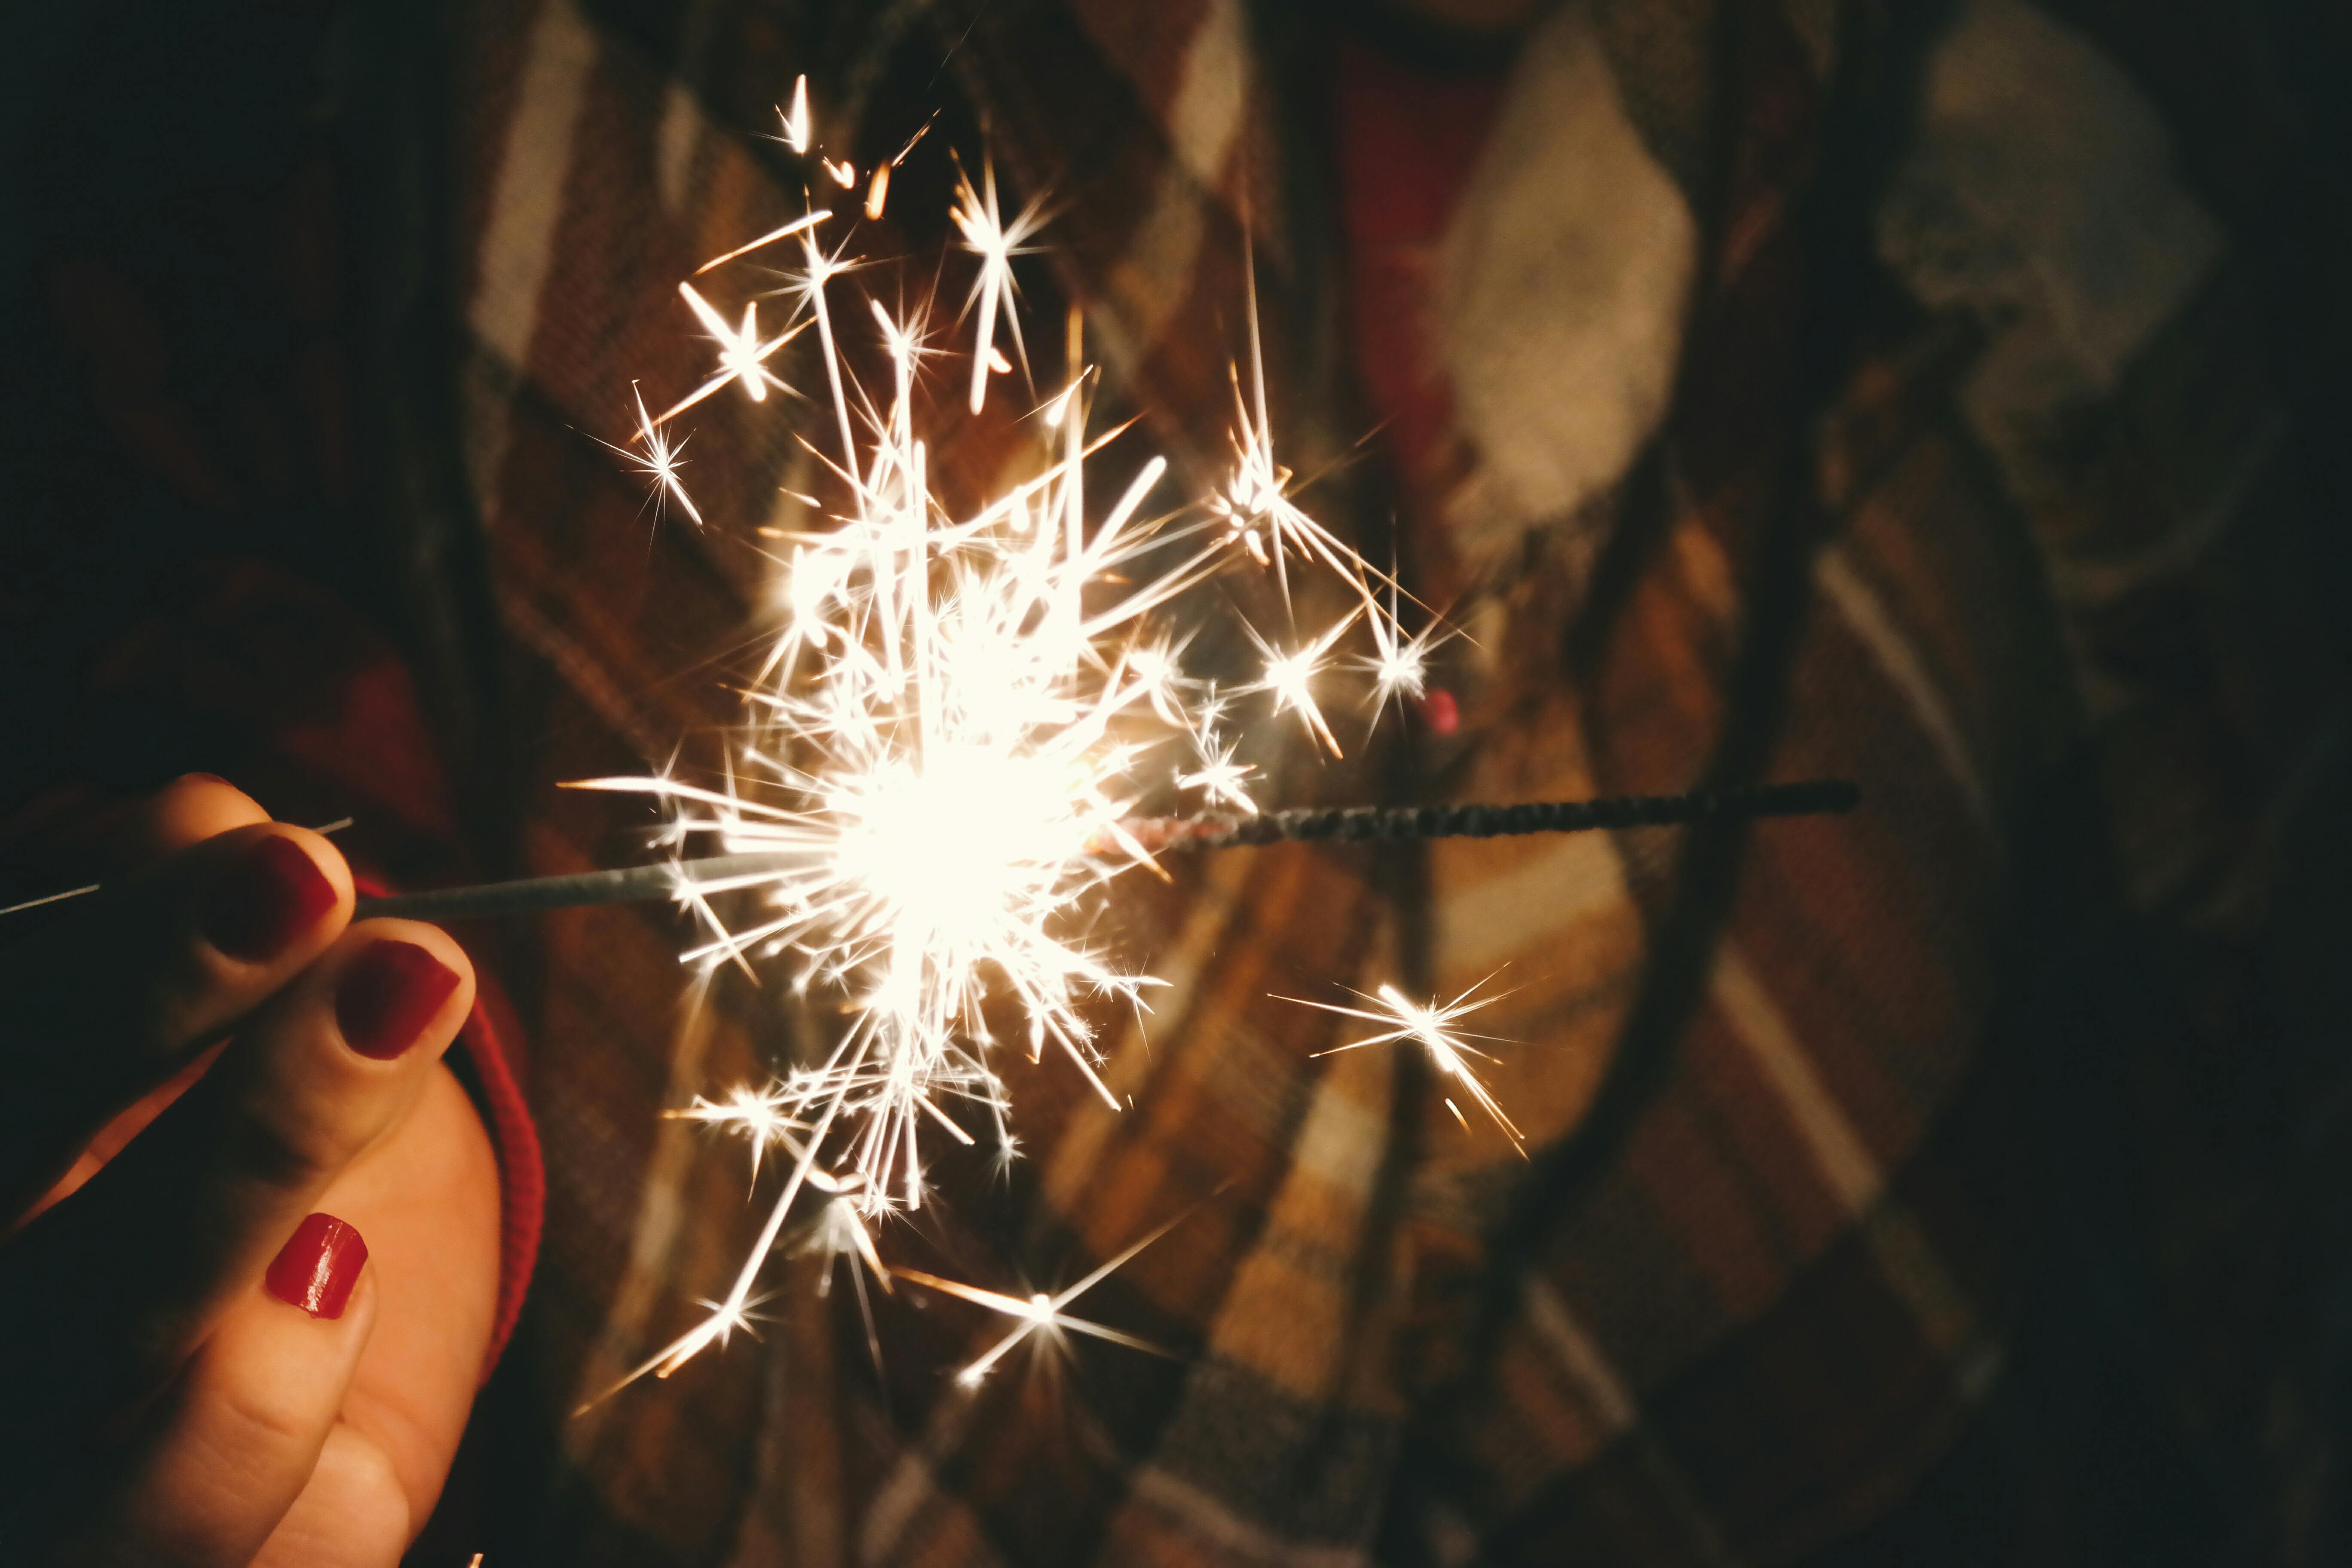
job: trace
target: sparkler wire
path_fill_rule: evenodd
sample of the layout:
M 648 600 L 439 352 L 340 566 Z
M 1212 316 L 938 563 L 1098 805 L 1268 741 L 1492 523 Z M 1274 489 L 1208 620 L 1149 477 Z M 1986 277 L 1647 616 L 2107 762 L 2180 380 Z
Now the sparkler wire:
M 1121 827 L 1140 846 L 1154 852 L 1185 848 L 1216 849 L 1287 842 L 1353 842 L 1518 836 L 1850 812 L 1859 804 L 1859 789 L 1847 780 L 1811 780 L 1665 795 L 1501 805 L 1477 805 L 1291 809 L 1239 817 L 1218 815 L 1129 819 Z M 724 890 L 724 885 L 765 878 L 806 859 L 805 852 L 736 854 L 360 900 L 357 915 L 436 920 L 479 918 L 657 900 Z

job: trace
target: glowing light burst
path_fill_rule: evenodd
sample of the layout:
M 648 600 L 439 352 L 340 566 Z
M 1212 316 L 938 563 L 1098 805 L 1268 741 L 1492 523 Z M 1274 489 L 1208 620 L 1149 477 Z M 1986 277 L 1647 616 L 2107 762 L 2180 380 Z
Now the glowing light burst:
M 804 329 L 805 324 L 790 328 L 771 340 L 761 339 L 755 300 L 746 302 L 740 327 L 731 327 L 689 282 L 680 280 L 678 292 L 719 347 L 719 366 L 713 375 L 646 426 L 647 434 L 730 384 L 740 385 L 753 402 L 764 402 L 771 387 L 788 392 L 792 389 L 767 369 L 765 362 Z
M 898 1268 L 891 1271 L 898 1276 L 1015 1319 L 1018 1326 L 960 1371 L 956 1380 L 967 1387 L 978 1385 L 1012 1352 L 1033 1340 L 1043 1350 L 1056 1354 L 1066 1352 L 1067 1334 L 1083 1334 L 1172 1360 L 1174 1352 L 1139 1337 L 1071 1315 L 1066 1309 L 1188 1216 L 1181 1214 L 1102 1264 L 1075 1284 L 1056 1293 L 1034 1292 L 1024 1298 L 981 1289 L 911 1268 Z
M 1398 614 L 1401 593 L 1391 577 L 1386 614 L 1374 613 L 1367 618 L 1375 651 L 1355 662 L 1371 679 L 1370 701 L 1377 715 L 1390 705 L 1419 700 L 1426 694 L 1430 655 L 1433 648 L 1454 635 L 1451 628 L 1434 621 L 1417 635 L 1405 636 Z
M 641 393 L 633 388 L 639 429 L 634 442 L 644 448 L 642 455 L 626 447 L 598 440 L 598 444 L 629 462 L 653 482 L 653 501 L 657 510 L 673 500 L 698 528 L 705 521 L 683 484 L 679 472 L 685 438 L 673 442 L 663 432 L 658 422 L 648 416 Z
M 1336 757 L 1341 751 L 1315 695 L 1315 686 L 1329 667 L 1332 648 L 1352 626 L 1357 615 L 1353 613 L 1302 647 L 1285 650 L 1266 641 L 1252 627 L 1244 628 L 1264 657 L 1264 675 L 1245 691 L 1268 693 L 1274 700 L 1276 712 L 1296 712 L 1313 738 Z
M 1467 1033 L 1454 1028 L 1460 1019 L 1502 999 L 1503 993 L 1477 998 L 1475 985 L 1448 1002 L 1422 1005 L 1412 1002 L 1385 982 L 1373 995 L 1353 993 L 1376 1008 L 1354 1008 L 1290 997 L 1280 998 L 1327 1012 L 1381 1025 L 1382 1032 L 1316 1054 L 1320 1056 L 1409 1040 L 1426 1051 L 1441 1078 L 1449 1080 L 1495 1122 L 1522 1157 L 1526 1157 L 1525 1138 L 1471 1066 L 1470 1058 L 1491 1061 L 1496 1058 L 1467 1043 L 1474 1038 L 1500 1044 L 1498 1037 Z M 1465 1129 L 1468 1123 L 1458 1104 L 1449 1096 L 1445 1104 Z
M 715 1101 L 698 1096 L 689 1107 L 664 1112 L 666 1119 L 695 1121 L 740 1133 L 751 1143 L 751 1176 L 755 1184 L 765 1150 L 772 1144 L 787 1142 L 789 1132 L 807 1130 L 786 1110 L 793 1098 L 777 1087 L 762 1092 L 740 1085 L 730 1091 L 724 1100 Z
M 992 163 L 983 162 L 982 184 L 977 190 L 959 166 L 957 197 L 950 216 L 963 237 L 965 248 L 978 257 L 981 264 L 966 310 L 978 309 L 969 395 L 969 409 L 977 415 L 984 405 L 987 378 L 992 367 L 1004 364 L 992 344 L 1000 315 L 1013 334 L 1017 353 L 1026 362 L 1017 308 L 1018 294 L 1011 266 L 1013 257 L 1035 252 L 1026 242 L 1042 224 L 1042 200 L 1032 200 L 1009 225 L 1002 220 Z
M 1194 772 L 1177 774 L 1176 782 L 1180 788 L 1198 790 L 1209 805 L 1230 805 L 1250 816 L 1257 815 L 1257 806 L 1246 791 L 1255 766 L 1235 761 L 1237 743 L 1223 742 L 1214 728 L 1204 724 L 1196 741 L 1200 764 Z
M 764 336 L 752 303 L 734 325 L 689 282 L 678 293 L 720 353 L 714 374 L 657 419 L 639 414 L 637 468 L 696 519 L 662 426 L 731 385 L 755 404 L 786 384 L 768 362 L 812 326 L 831 405 L 808 447 L 835 481 L 820 523 L 798 533 L 761 529 L 778 545 L 780 620 L 714 784 L 666 773 L 576 784 L 655 796 L 669 813 L 665 845 L 754 858 L 727 878 L 678 879 L 677 896 L 706 932 L 681 955 L 689 965 L 781 966 L 795 991 L 837 1000 L 845 1022 L 822 1061 L 671 1113 L 747 1139 L 755 1184 L 771 1148 L 790 1160 L 757 1240 L 711 1315 L 628 1374 L 667 1373 L 751 1322 L 755 1284 L 804 1190 L 821 1201 L 803 1246 L 821 1247 L 887 1285 L 873 1222 L 924 1203 L 928 1142 L 974 1142 L 981 1125 L 1005 1160 L 1015 1147 L 991 1017 L 1033 1061 L 1058 1058 L 1117 1110 L 1087 1014 L 1105 1000 L 1140 1009 L 1155 979 L 1126 970 L 1087 933 L 1107 884 L 1152 858 L 1126 825 L 1145 800 L 1169 795 L 1249 813 L 1254 770 L 1230 739 L 1236 701 L 1266 696 L 1273 715 L 1295 712 L 1325 752 L 1340 752 L 1316 690 L 1336 670 L 1371 669 L 1376 702 L 1416 689 L 1430 634 L 1407 639 L 1395 622 L 1399 590 L 1300 509 L 1275 453 L 1251 312 L 1251 396 L 1236 395 L 1235 469 L 1211 497 L 1165 510 L 1166 459 L 1121 458 L 1087 430 L 1092 372 L 1084 368 L 1025 417 L 1036 438 L 1031 470 L 970 510 L 955 511 L 933 490 L 921 417 L 923 362 L 938 353 L 920 310 L 894 312 L 875 299 L 843 315 L 831 297 L 858 263 L 816 244 L 814 210 L 704 267 L 792 237 L 802 266 L 784 279 L 789 323 Z M 1265 657 L 1263 677 L 1223 692 L 1183 669 L 1198 586 L 1253 560 L 1276 566 L 1290 604 L 1290 563 L 1327 574 L 1353 601 L 1336 625 L 1276 644 L 1244 627 Z M 982 406 L 1000 322 L 1023 345 L 1012 267 L 1043 223 L 1034 201 L 1005 223 L 987 163 L 976 185 L 960 174 L 950 215 L 980 267 L 969 298 L 971 408 Z M 967 1371 L 975 1379 L 1030 1335 L 1076 1332 L 1156 1350 L 1063 1310 L 1138 1249 L 1131 1248 L 1066 1292 L 1024 1300 L 899 1271 L 1022 1321 L 1014 1333 Z M 887 374 L 878 386 L 862 381 L 837 332 L 870 321 Z M 803 90 L 796 89 L 784 139 L 815 160 Z M 1124 480 L 1107 510 L 1088 503 L 1096 468 Z M 1369 625 L 1370 659 L 1339 654 L 1359 620 Z
M 812 128 L 806 75 L 797 77 L 790 109 L 778 110 L 782 141 L 795 154 L 805 154 L 811 147 Z

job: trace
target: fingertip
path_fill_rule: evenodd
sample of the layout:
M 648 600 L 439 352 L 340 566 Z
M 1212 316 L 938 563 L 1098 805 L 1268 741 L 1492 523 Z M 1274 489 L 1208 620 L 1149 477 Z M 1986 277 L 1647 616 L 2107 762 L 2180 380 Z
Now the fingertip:
M 336 1441 L 341 1409 L 373 1331 L 377 1297 L 371 1271 L 361 1273 L 340 1315 L 300 1313 L 258 1293 L 236 1301 L 193 1355 L 169 1398 L 155 1405 L 134 1462 L 100 1505 L 89 1510 L 87 1538 L 68 1560 L 115 1563 L 247 1563 L 254 1560 L 313 1480 Z M 306 1562 L 344 1561 L 331 1552 L 314 1551 Z
M 273 964 L 303 949 L 313 953 L 325 946 L 349 920 L 355 895 L 349 868 L 340 853 L 317 834 L 289 825 L 264 823 L 224 836 L 203 876 L 197 916 L 200 933 L 215 950 L 241 964 Z
M 149 855 L 165 856 L 235 829 L 269 821 L 269 814 L 250 797 L 226 780 L 212 773 L 190 773 L 180 776 L 148 798 L 140 813 L 135 837 Z
M 289 839 L 301 848 L 334 889 L 338 904 L 347 918 L 356 900 L 356 884 L 349 862 L 331 838 L 309 827 L 289 823 L 272 823 L 271 829 L 274 834 Z
M 347 939 L 355 949 L 335 982 L 334 1015 L 345 1044 L 357 1054 L 382 1061 L 405 1057 L 422 1047 L 436 1058 L 452 1042 L 472 1008 L 476 982 L 469 960 L 456 942 L 437 927 L 414 921 L 376 919 L 356 924 Z
M 362 1281 L 369 1255 L 364 1238 L 354 1226 L 330 1213 L 313 1212 L 303 1218 L 265 1271 L 264 1287 L 272 1297 L 317 1319 L 342 1318 Z

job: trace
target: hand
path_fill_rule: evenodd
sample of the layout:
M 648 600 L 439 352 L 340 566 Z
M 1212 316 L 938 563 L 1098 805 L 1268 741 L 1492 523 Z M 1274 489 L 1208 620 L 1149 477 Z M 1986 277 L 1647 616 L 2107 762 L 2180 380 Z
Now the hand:
M 202 1568 L 258 1562 L 320 1568 L 395 1563 L 437 1498 L 482 1369 L 497 1286 L 499 1194 L 488 1138 L 441 1058 L 473 1004 L 471 966 L 446 934 L 420 923 L 376 920 L 352 925 L 352 882 L 340 854 L 320 836 L 277 823 L 234 788 L 192 776 L 154 796 L 122 838 L 126 864 L 86 906 L 0 952 L 0 1225 L 25 1216 L 0 1244 L 0 1535 L 9 1561 Z

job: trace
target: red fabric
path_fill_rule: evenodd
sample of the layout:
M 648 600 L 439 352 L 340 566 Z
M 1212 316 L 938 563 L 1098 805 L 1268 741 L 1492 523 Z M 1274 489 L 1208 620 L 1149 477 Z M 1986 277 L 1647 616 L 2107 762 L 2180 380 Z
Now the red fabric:
M 1501 104 L 1507 70 L 1440 76 L 1424 74 L 1343 32 L 1335 42 L 1333 89 L 1342 231 L 1347 247 L 1350 341 L 1365 393 L 1407 478 L 1427 473 L 1441 452 L 1452 421 L 1451 388 L 1431 349 L 1436 337 L 1428 315 L 1435 250 Z
M 478 999 L 458 1040 L 472 1074 L 461 1074 L 491 1135 L 500 1173 L 500 1274 L 492 1332 L 481 1374 L 486 1382 L 514 1331 L 531 1277 L 541 1233 L 545 1184 L 541 1152 L 523 1091 L 501 1042 L 500 1016 L 509 1036 L 515 1032 L 511 1013 L 493 978 L 478 968 Z

